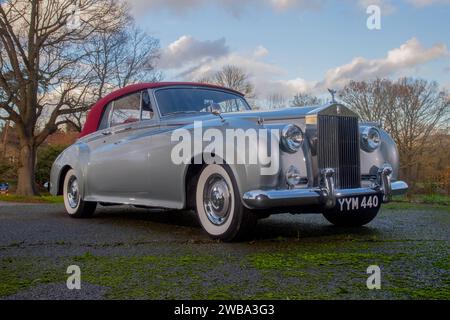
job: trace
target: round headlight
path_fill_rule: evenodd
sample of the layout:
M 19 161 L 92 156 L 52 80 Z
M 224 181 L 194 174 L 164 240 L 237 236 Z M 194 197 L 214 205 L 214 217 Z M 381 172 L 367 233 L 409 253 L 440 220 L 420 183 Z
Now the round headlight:
M 361 128 L 361 145 L 362 149 L 368 152 L 372 152 L 379 148 L 381 144 L 381 138 L 380 131 L 375 127 L 367 126 L 365 126 Z
M 293 153 L 297 152 L 301 147 L 304 139 L 302 130 L 297 126 L 293 124 L 290 124 L 285 126 L 282 130 L 281 135 L 281 143 L 283 148 L 286 152 Z

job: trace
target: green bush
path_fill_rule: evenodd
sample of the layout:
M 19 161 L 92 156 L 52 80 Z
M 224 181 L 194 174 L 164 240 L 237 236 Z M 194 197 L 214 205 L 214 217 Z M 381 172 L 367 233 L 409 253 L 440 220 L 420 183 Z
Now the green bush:
M 12 165 L 6 161 L 2 160 L 0 160 L 0 176 L 2 177 L 6 176 L 7 173 L 12 169 Z
M 8 182 L 15 181 L 17 178 L 17 167 L 16 165 L 11 163 L 5 159 L 0 159 L 0 182 Z
M 66 147 L 61 145 L 47 145 L 49 146 L 42 147 L 38 150 L 36 172 L 36 177 L 35 175 L 36 183 L 42 186 L 46 182 L 50 180 L 50 173 L 51 167 L 53 163 L 58 156 Z

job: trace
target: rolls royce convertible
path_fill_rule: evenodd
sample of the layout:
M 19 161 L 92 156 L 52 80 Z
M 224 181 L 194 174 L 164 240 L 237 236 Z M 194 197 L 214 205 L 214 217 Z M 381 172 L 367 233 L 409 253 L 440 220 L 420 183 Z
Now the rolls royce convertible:
M 319 213 L 336 226 L 355 227 L 365 225 L 374 219 L 383 203 L 390 201 L 392 195 L 404 194 L 409 189 L 405 182 L 398 180 L 399 158 L 395 143 L 385 131 L 373 124 L 361 122 L 356 114 L 345 106 L 333 100 L 325 105 L 305 107 L 292 107 L 275 110 L 252 110 L 242 93 L 214 85 L 195 83 L 144 83 L 129 86 L 111 93 L 100 100 L 91 108 L 79 139 L 58 156 L 51 169 L 50 191 L 55 195 L 63 195 L 66 212 L 72 218 L 87 218 L 92 216 L 97 205 L 132 205 L 137 207 L 195 211 L 204 230 L 213 238 L 229 241 L 240 239 L 252 231 L 257 220 L 276 213 Z M 225 139 L 219 145 L 217 136 L 229 137 L 229 131 L 234 132 L 234 137 L 247 136 L 246 142 L 236 145 L 235 139 Z M 236 155 L 230 158 L 215 149 L 223 143 L 223 149 L 234 151 Z M 192 148 L 180 150 L 180 142 L 193 144 Z M 208 147 L 214 139 L 217 143 L 215 148 Z M 271 131 L 266 136 L 255 133 Z

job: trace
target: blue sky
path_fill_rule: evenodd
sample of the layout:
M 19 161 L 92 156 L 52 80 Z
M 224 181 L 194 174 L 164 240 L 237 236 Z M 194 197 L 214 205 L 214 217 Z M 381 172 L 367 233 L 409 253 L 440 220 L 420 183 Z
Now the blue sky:
M 207 0 L 130 0 L 138 25 L 161 40 L 162 53 L 161 64 L 166 80 L 195 80 L 204 75 L 210 74 L 225 64 L 235 64 L 247 70 L 257 87 L 258 95 L 278 93 L 288 96 L 298 91 L 309 91 L 320 94 L 329 86 L 339 88 L 350 79 L 360 80 L 381 77 L 415 76 L 438 81 L 443 87 L 450 87 L 450 0 L 345 0 L 341 1 L 321 0 Z M 366 23 L 368 16 L 366 9 L 369 4 L 377 4 L 381 9 L 381 30 L 368 30 Z

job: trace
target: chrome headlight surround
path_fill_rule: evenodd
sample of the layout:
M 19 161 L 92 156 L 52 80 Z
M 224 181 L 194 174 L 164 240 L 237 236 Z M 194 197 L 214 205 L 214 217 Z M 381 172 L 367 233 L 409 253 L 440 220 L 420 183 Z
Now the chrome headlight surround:
M 379 129 L 375 127 L 371 126 L 362 126 L 360 129 L 360 133 L 361 147 L 364 151 L 368 152 L 372 152 L 376 150 L 380 147 L 381 143 L 381 135 Z
M 294 124 L 288 124 L 282 129 L 281 134 L 281 145 L 284 151 L 288 152 L 289 153 L 294 153 L 298 151 L 302 146 L 304 138 L 303 132 L 300 127 Z

